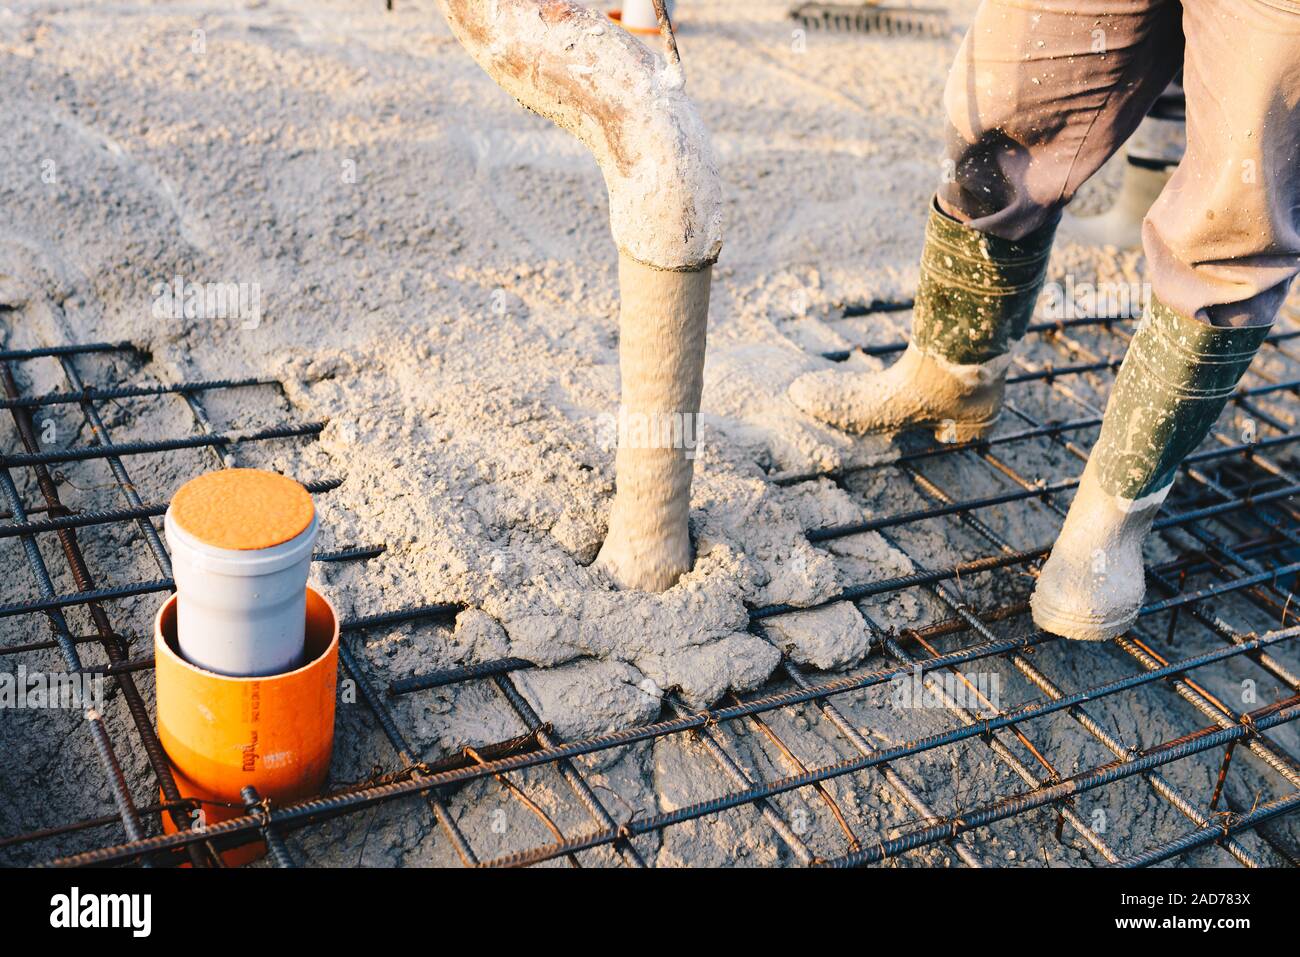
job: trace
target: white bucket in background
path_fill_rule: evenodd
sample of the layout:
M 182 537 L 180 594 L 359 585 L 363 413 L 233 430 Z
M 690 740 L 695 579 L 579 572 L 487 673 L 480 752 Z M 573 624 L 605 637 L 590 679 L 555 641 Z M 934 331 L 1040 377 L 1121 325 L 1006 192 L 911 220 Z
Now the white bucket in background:
M 247 677 L 277 675 L 299 668 L 303 663 L 306 609 L 306 586 L 318 524 L 316 516 L 304 531 L 282 544 L 255 550 L 225 549 L 206 544 L 178 526 L 169 508 L 165 518 L 165 533 L 170 548 L 177 593 L 177 640 L 181 656 L 195 665 L 218 674 Z
M 624 0 L 621 15 L 621 23 L 630 29 L 649 31 L 658 31 L 659 25 L 653 0 Z M 666 5 L 670 19 L 673 13 L 674 3 L 670 0 Z

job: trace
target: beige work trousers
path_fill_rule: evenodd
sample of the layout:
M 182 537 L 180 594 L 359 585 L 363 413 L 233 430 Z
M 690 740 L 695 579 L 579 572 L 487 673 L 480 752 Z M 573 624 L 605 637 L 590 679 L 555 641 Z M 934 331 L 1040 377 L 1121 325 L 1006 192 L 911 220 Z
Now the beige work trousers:
M 984 0 L 956 58 L 946 89 L 948 173 L 938 193 L 941 209 L 975 229 L 1016 240 L 1057 219 L 1077 189 L 1122 145 L 1181 66 L 1187 102 L 1187 149 L 1184 159 L 1143 223 L 1143 241 L 1153 295 L 1176 312 L 1220 327 L 1271 324 L 1300 265 L 1300 0 Z

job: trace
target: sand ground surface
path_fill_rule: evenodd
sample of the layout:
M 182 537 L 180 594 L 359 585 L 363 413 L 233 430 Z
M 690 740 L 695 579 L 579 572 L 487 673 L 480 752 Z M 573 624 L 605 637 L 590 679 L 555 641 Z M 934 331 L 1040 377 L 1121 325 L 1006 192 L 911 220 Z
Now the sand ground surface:
M 942 173 L 940 92 L 972 3 L 953 3 L 954 32 L 942 38 L 794 35 L 782 1 L 683 0 L 679 36 L 689 87 L 712 134 L 726 190 L 726 239 L 712 294 L 702 436 L 691 508 L 697 567 L 665 595 L 619 592 L 591 563 L 602 540 L 614 485 L 611 417 L 618 399 L 616 257 L 599 170 L 578 144 L 501 93 L 459 47 L 429 0 L 271 0 L 11 3 L 0 9 L 0 332 L 4 348 L 127 338 L 143 351 L 75 360 L 87 383 L 270 377 L 284 384 L 213 393 L 203 401 L 216 429 L 240 432 L 291 422 L 327 422 L 317 441 L 244 442 L 231 448 L 236 462 L 344 484 L 318 500 L 324 549 L 385 545 L 370 562 L 317 565 L 312 578 L 347 618 L 442 601 L 466 605 L 454 626 L 413 623 L 352 638 L 374 682 L 515 655 L 540 665 L 513 676 L 519 690 L 562 740 L 589 736 L 728 700 L 729 693 L 787 688 L 781 654 L 812 673 L 885 665 L 882 638 L 953 614 L 920 588 L 774 619 L 761 634 L 748 627 L 748 608 L 776 603 L 814 605 L 853 585 L 990 553 L 989 543 L 955 520 L 808 544 L 803 531 L 932 505 L 890 462 L 907 442 L 849 438 L 803 417 L 784 396 L 793 377 L 830 364 L 819 353 L 905 337 L 907 310 L 843 318 L 845 308 L 911 298 L 929 197 Z M 0 714 L 0 835 L 111 813 L 110 795 L 76 714 Z M 667 810 L 736 789 L 699 740 L 679 735 L 575 761 L 616 821 Z M 456 853 L 422 801 L 405 799 L 290 836 L 300 861 L 336 865 L 454 864 Z M 419 760 L 431 761 L 526 730 L 489 681 L 395 697 L 389 703 Z M 641 855 L 659 865 L 795 863 L 758 808 L 744 807 L 636 839 Z M 945 816 L 1027 786 L 978 738 L 901 761 L 896 768 Z M 1139 778 L 1091 793 L 1074 808 L 1115 847 L 1133 851 L 1188 830 L 1188 821 Z M 1102 859 L 1046 809 L 980 830 L 968 844 L 986 864 L 1079 867 Z M 450 812 L 484 859 L 552 839 L 539 816 L 491 779 L 448 795 Z M 1095 703 L 1096 720 L 1130 746 L 1169 740 L 1207 722 L 1164 685 Z M 341 698 L 332 788 L 398 769 L 392 749 L 364 704 Z M 880 688 L 835 699 L 873 747 L 899 743 L 954 726 L 947 709 L 899 712 Z M 875 770 L 827 785 L 864 840 L 920 823 Z M 138 525 L 117 525 L 81 537 L 100 586 L 162 577 Z M 176 280 L 255 285 L 260 317 L 158 315 L 158 284 Z M 101 404 L 116 442 L 192 434 L 195 424 L 183 401 L 170 396 Z M 1041 647 L 1033 660 L 1068 692 L 1134 672 L 1134 662 L 1117 648 Z M 1063 776 L 1114 758 L 1068 714 L 1033 722 L 1027 733 Z M 808 767 L 857 754 L 812 706 L 769 719 Z M 164 502 L 186 478 L 221 463 L 208 448 L 153 455 L 132 474 L 145 502 Z M 1059 244 L 1051 269 L 1077 281 L 1138 282 L 1141 255 Z M 818 856 L 841 854 L 845 838 L 820 796 L 807 789 L 773 800 Z M 511 776 L 566 834 L 594 825 L 553 768 Z M 771 778 L 792 772 L 759 727 L 737 723 L 717 732 L 745 776 Z M 103 461 L 57 466 L 64 503 L 83 509 L 124 505 Z M 1036 506 L 988 510 L 981 517 L 1018 549 L 1051 542 L 1061 516 Z M 1104 403 L 1106 375 L 1075 379 L 1076 409 L 1041 382 L 1018 393 L 1026 414 L 1058 419 Z M 105 712 L 138 801 L 153 801 L 153 779 L 116 690 Z M 926 465 L 925 476 L 954 495 L 1007 490 L 1006 478 L 963 458 Z M 1032 579 L 1002 571 L 958 582 L 959 598 L 977 608 L 1026 600 Z M 1058 444 L 1017 445 L 1013 466 L 1034 482 L 1073 477 L 1082 465 Z M 4 850 L 0 861 L 24 863 L 122 838 L 112 826 Z M 18 539 L 0 539 L 0 604 L 38 597 Z M 112 623 L 143 654 L 158 595 L 112 602 Z M 1170 781 L 1205 805 L 1219 764 L 1208 754 L 1165 770 Z M 1070 341 L 1028 343 L 1023 363 L 1063 362 L 1075 346 L 1114 352 L 1114 340 L 1085 330 Z M 1241 759 L 1226 794 L 1240 808 L 1278 787 L 1258 766 Z M 92 442 L 75 404 L 41 412 L 58 447 Z M 1208 678 L 1223 694 L 1256 679 L 1262 704 L 1281 693 L 1238 658 Z M 1242 842 L 1274 864 L 1297 845 L 1294 823 Z M 20 384 L 31 393 L 66 387 L 58 363 L 23 363 Z M 996 661 L 1004 708 L 1042 695 L 1007 664 Z M 938 843 L 891 860 L 891 866 L 958 864 L 951 847 Z M 41 620 L 0 618 L 6 645 L 49 637 Z M 772 475 L 860 466 L 848 479 L 777 486 Z M 1083 192 L 1083 209 L 1106 206 L 1118 176 L 1112 166 Z M 75 591 L 52 535 L 39 543 L 60 590 Z M 1178 656 L 1216 647 L 1214 636 L 1187 629 Z M 1207 848 L 1185 862 L 1235 865 L 1225 852 Z M 579 855 L 584 865 L 620 862 L 604 847 Z M 39 498 L 28 469 L 14 475 L 29 504 Z M 93 631 L 80 607 L 67 613 L 75 634 Z M 1024 614 L 997 626 L 1010 636 L 1031 628 Z M 26 665 L 59 668 L 54 652 L 37 652 Z M 1006 733 L 1006 746 L 1033 765 L 1023 743 Z M 4 425 L 0 448 L 17 450 L 17 434 Z M 882 361 L 857 353 L 848 362 L 869 369 Z M 1295 753 L 1295 731 L 1276 732 Z M 151 674 L 137 679 L 152 702 Z

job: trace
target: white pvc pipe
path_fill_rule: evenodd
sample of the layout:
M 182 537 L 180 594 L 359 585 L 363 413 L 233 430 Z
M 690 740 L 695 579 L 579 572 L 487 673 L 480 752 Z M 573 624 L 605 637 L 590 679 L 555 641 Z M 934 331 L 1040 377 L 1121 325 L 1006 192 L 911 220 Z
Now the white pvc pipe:
M 686 93 L 679 63 L 665 63 L 638 40 L 599 13 L 567 0 L 438 0 L 455 35 L 484 70 L 524 106 L 548 118 L 583 142 L 599 163 L 608 189 L 611 232 L 620 252 L 620 365 L 624 415 L 661 421 L 677 418 L 693 436 L 700 398 L 711 269 L 722 247 L 721 182 L 704 125 Z M 688 525 L 693 449 L 630 447 L 621 441 L 617 461 L 617 490 L 608 535 L 598 560 L 620 586 L 658 591 L 670 587 L 692 564 Z
M 245 550 L 219 548 L 203 542 L 180 527 L 168 509 L 163 526 L 170 550 L 177 595 L 177 640 L 181 656 L 194 665 L 222 675 L 243 677 L 274 676 L 302 666 L 305 645 L 306 585 L 319 521 L 314 517 L 306 530 L 288 541 L 270 548 Z

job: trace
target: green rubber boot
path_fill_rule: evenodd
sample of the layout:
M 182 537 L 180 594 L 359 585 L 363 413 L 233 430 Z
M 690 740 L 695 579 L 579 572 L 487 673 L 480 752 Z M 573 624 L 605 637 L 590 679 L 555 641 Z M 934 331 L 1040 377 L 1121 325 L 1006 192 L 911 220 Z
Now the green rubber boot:
M 1205 439 L 1268 332 L 1269 327 L 1215 328 L 1182 315 L 1152 300 L 1119 371 L 1105 412 L 1100 436 L 1091 453 L 1058 540 L 1040 574 L 1031 602 L 1034 622 L 1045 631 L 1078 640 L 1106 640 L 1124 632 L 1136 618 L 1146 593 L 1141 546 L 1184 458 Z
M 974 230 L 945 215 L 935 205 L 929 218 L 921 264 L 921 279 L 914 311 L 911 343 L 895 365 L 881 372 L 858 372 L 835 369 L 806 374 L 790 385 L 791 400 L 805 413 L 849 432 L 864 433 L 932 427 L 941 441 L 959 442 L 982 437 L 994 424 L 1000 412 L 1011 346 L 1023 336 L 1042 287 L 1055 229 L 1051 224 L 1020 241 L 1009 241 Z

